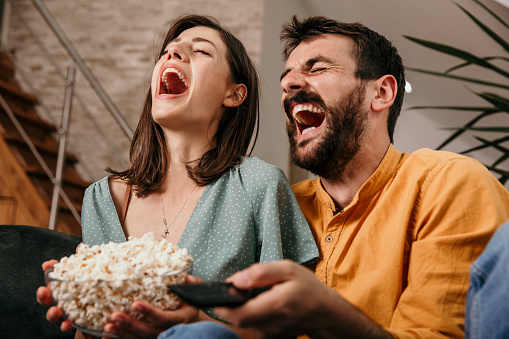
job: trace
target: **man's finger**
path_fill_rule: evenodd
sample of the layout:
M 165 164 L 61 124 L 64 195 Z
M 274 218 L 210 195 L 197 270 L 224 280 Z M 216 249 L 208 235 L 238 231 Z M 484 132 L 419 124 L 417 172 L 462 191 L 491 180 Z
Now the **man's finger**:
M 203 280 L 200 278 L 195 276 L 189 275 L 188 274 L 185 278 L 185 282 L 189 284 L 196 284 L 203 283 Z
M 271 286 L 285 281 L 294 275 L 295 270 L 301 269 L 300 265 L 288 260 L 281 260 L 275 262 L 255 264 L 246 269 L 234 274 L 234 275 L 227 280 L 233 283 L 236 287 L 241 288 L 248 289 L 263 286 Z

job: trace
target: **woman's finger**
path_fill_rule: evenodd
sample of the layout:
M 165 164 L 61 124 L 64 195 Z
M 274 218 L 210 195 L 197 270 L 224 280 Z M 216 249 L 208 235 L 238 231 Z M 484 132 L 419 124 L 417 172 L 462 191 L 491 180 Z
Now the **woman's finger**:
M 41 286 L 37 289 L 36 294 L 37 302 L 42 305 L 52 305 L 53 303 L 50 290 L 46 287 L 45 286 Z
M 42 264 L 42 267 L 43 271 L 44 271 L 51 267 L 60 261 L 53 259 L 52 259 L 48 261 L 47 261 Z

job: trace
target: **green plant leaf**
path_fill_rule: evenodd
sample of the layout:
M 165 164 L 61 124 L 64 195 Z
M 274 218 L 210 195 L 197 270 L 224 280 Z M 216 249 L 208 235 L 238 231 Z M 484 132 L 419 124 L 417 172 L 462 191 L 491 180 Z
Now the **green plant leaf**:
M 449 110 L 471 111 L 477 111 L 481 112 L 482 111 L 486 113 L 491 113 L 489 114 L 500 112 L 501 110 L 496 108 L 490 107 L 486 107 L 464 106 L 413 106 L 405 109 L 408 110 L 415 110 L 428 109 Z
M 485 68 L 489 69 L 496 72 L 501 75 L 509 78 L 509 73 L 502 69 L 468 52 L 459 49 L 454 47 L 443 44 L 425 40 L 409 36 L 404 35 L 404 37 L 425 47 L 453 56 L 460 58 L 464 60 Z
M 452 67 L 443 72 L 445 73 L 443 74 L 448 74 L 452 72 L 461 68 L 466 67 L 473 64 L 470 62 L 466 62 Z M 494 56 L 492 57 L 486 57 L 481 59 L 489 61 L 492 60 L 500 60 L 504 61 L 509 62 L 509 58 L 503 57 Z
M 494 167 L 499 165 L 509 158 L 509 155 L 507 154 L 505 154 L 503 155 L 492 164 L 493 168 Z
M 509 85 L 502 84 L 485 81 L 473 78 L 458 76 L 450 74 L 446 74 L 438 72 L 431 71 L 420 69 L 410 67 L 406 67 L 407 70 L 432 75 L 458 80 L 479 84 L 488 86 L 500 88 L 504 89 L 509 90 Z
M 482 3 L 478 0 L 472 0 L 479 5 L 486 11 L 490 14 L 498 21 L 503 25 L 508 28 L 509 28 L 509 25 L 492 11 Z
M 441 149 L 451 142 L 453 141 L 460 136 L 478 122 L 478 121 L 487 116 L 496 113 L 494 112 L 483 112 L 477 116 L 462 127 L 458 128 L 454 128 L 456 131 L 437 147 L 437 149 Z
M 480 150 L 488 147 L 492 147 L 496 148 L 504 154 L 509 156 L 509 150 L 501 145 L 501 144 L 506 142 L 509 141 L 509 136 L 504 137 L 490 141 L 480 137 L 476 136 L 474 137 L 483 144 L 480 145 L 469 149 L 468 149 L 462 152 L 463 153 L 468 153 Z
M 501 37 L 479 20 L 473 15 L 460 5 L 456 4 L 459 8 L 469 16 L 480 28 L 494 40 L 504 49 L 509 52 L 509 43 L 503 39 Z
M 484 92 L 478 93 L 479 92 L 474 92 L 474 93 L 492 104 L 497 108 L 501 110 L 509 113 L 509 99 L 508 99 L 497 94 L 488 92 Z
M 509 127 L 469 127 L 466 129 L 473 131 L 492 132 L 505 133 L 509 133 Z M 447 129 L 449 128 L 444 128 Z
M 491 166 L 496 166 L 504 161 L 509 158 L 509 149 L 501 145 L 503 143 L 509 140 L 509 137 L 506 137 L 491 141 L 478 137 L 474 137 L 478 140 L 484 144 L 482 145 L 484 146 L 473 149 L 471 149 L 464 152 L 470 152 L 484 148 L 491 147 L 496 149 L 502 153 L 502 156 L 497 159 Z

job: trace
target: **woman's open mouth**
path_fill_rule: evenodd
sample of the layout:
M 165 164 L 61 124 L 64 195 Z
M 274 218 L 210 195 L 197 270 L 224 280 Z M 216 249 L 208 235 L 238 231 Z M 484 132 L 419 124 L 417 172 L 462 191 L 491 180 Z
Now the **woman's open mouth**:
M 188 88 L 188 84 L 187 80 L 185 76 L 181 71 L 174 67 L 169 67 L 163 70 L 160 82 L 159 91 L 158 95 L 178 95 L 187 92 Z

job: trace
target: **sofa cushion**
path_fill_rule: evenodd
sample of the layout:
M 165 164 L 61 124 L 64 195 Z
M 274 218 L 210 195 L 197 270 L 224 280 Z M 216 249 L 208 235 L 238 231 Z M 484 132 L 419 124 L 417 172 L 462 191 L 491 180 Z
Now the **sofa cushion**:
M 0 327 L 2 331 L 1 336 L 5 338 L 74 338 L 74 334 L 67 334 L 60 331 L 59 324 L 50 323 L 46 319 L 46 312 L 49 307 L 38 304 L 36 300 L 36 291 L 38 287 L 44 285 L 44 277 L 41 265 L 45 261 L 71 255 L 75 252 L 77 246 L 81 241 L 80 237 L 75 236 L 44 228 L 32 226 L 8 225 L 0 225 Z

